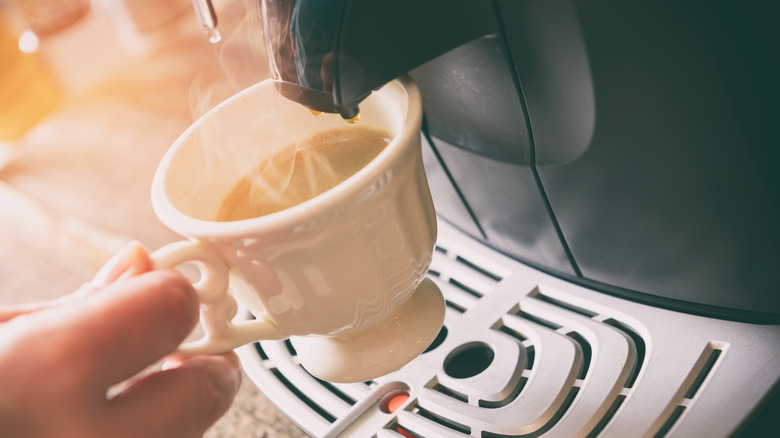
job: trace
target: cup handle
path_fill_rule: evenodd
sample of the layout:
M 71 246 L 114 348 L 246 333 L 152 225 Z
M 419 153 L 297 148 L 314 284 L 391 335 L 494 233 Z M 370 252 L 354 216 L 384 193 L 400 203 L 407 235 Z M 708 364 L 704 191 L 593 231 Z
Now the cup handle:
M 182 241 L 166 245 L 150 255 L 154 269 L 172 268 L 186 262 L 193 262 L 200 271 L 200 279 L 192 285 L 197 293 L 201 306 L 200 321 L 205 333 L 201 339 L 184 343 L 178 347 L 177 353 L 186 355 L 203 354 L 220 354 L 230 351 L 239 346 L 258 340 L 280 340 L 290 337 L 265 315 L 256 315 L 256 319 L 237 323 L 232 321 L 237 311 L 237 302 L 228 292 L 229 276 L 229 268 L 222 258 L 201 241 L 200 240 Z

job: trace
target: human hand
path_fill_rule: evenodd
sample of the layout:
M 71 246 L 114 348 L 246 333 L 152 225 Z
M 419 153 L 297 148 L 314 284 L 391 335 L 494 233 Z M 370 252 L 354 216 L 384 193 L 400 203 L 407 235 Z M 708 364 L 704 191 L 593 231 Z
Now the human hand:
M 239 361 L 235 355 L 181 357 L 170 355 L 195 326 L 198 314 L 198 300 L 193 288 L 183 276 L 172 270 L 152 270 L 148 254 L 140 245 L 133 243 L 116 255 L 98 274 L 91 284 L 70 295 L 51 303 L 33 303 L 0 310 L 0 437 L 146 437 L 199 437 L 227 410 L 239 387 L 241 377 Z M 109 395 L 109 389 L 134 376 L 162 358 L 168 359 L 161 369 L 137 378 Z

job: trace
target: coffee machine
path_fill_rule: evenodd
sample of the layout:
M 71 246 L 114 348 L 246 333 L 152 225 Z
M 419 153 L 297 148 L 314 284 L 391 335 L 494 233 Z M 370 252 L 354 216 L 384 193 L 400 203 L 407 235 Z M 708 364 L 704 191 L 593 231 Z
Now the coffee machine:
M 342 387 L 315 380 L 295 366 L 295 351 L 266 341 L 241 351 L 251 377 L 310 434 L 318 436 L 729 436 L 749 432 L 777 402 L 780 350 L 780 250 L 780 146 L 774 127 L 778 113 L 780 60 L 771 42 L 779 40 L 770 12 L 761 2 L 512 0 L 391 1 L 309 0 L 257 0 L 270 68 L 280 93 L 316 111 L 335 112 L 348 119 L 358 115 L 362 99 L 397 76 L 409 74 L 421 88 L 425 115 L 423 135 L 426 169 L 442 231 L 431 276 L 441 284 L 448 304 L 448 318 L 437 342 L 423 356 L 397 373 L 359 387 Z M 388 408 L 388 400 L 401 394 L 408 398 L 397 412 Z

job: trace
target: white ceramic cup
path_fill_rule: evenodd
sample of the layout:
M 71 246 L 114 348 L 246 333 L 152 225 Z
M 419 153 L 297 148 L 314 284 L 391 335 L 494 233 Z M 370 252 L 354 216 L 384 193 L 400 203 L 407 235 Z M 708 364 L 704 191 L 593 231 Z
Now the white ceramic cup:
M 160 164 L 152 185 L 152 201 L 156 214 L 165 225 L 190 240 L 170 244 L 151 254 L 156 269 L 194 262 L 201 274 L 195 286 L 201 302 L 201 324 L 206 332 L 202 339 L 180 346 L 181 353 L 222 353 L 249 342 L 291 338 L 303 366 L 316 377 L 335 382 L 354 382 L 372 379 L 396 370 L 422 353 L 437 336 L 444 319 L 444 303 L 440 290 L 426 277 L 436 238 L 435 214 L 422 162 L 420 140 L 422 110 L 419 90 L 409 78 L 400 78 L 372 93 L 361 105 L 360 125 L 388 130 L 395 137 L 377 157 L 351 177 L 317 197 L 276 213 L 240 221 L 222 222 L 214 221 L 220 203 L 239 178 L 276 150 L 325 129 L 348 126 L 337 114 L 314 115 L 307 109 L 278 95 L 271 80 L 259 83 L 229 98 L 196 121 L 173 145 Z M 237 306 L 228 288 L 256 318 L 246 321 L 234 321 Z

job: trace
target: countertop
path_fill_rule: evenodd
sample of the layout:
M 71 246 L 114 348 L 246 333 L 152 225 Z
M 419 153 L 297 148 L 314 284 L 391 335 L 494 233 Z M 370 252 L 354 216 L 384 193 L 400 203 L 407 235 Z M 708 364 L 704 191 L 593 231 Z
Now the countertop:
M 94 25 L 81 33 L 58 46 L 53 68 L 68 69 L 67 50 L 72 50 L 81 68 L 91 68 L 92 75 L 75 85 L 63 85 L 65 97 L 61 105 L 15 142 L 0 143 L 0 304 L 54 298 L 69 293 L 91 279 L 99 267 L 128 240 L 138 240 L 151 250 L 181 238 L 161 224 L 154 215 L 150 201 L 150 187 L 157 164 L 173 141 L 201 114 L 234 93 L 269 76 L 254 2 L 225 0 L 217 3 L 223 41 L 215 45 L 208 43 L 191 9 L 173 25 L 174 29 L 141 50 L 126 53 L 117 45 L 113 51 L 107 34 L 89 34 Z M 246 376 L 232 408 L 205 436 L 210 437 L 302 437 L 306 436 L 269 401 Z M 78 40 L 101 41 L 103 53 L 79 46 Z M 48 42 L 40 41 L 43 50 Z

